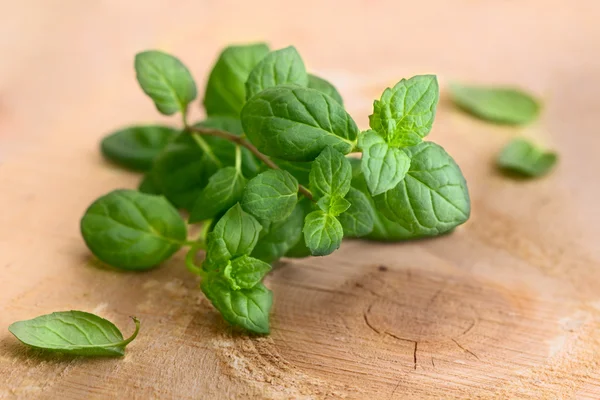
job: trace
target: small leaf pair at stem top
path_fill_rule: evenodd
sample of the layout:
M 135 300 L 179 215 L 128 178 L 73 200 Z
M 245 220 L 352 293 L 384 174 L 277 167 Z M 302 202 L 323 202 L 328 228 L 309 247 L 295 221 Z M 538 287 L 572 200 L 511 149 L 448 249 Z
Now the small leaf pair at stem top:
M 432 127 L 439 95 L 437 79 L 432 75 L 415 76 L 385 90 L 380 99 L 375 101 L 369 130 L 361 133 L 352 117 L 345 111 L 341 95 L 331 83 L 308 73 L 301 57 L 293 46 L 271 52 L 265 44 L 228 47 L 221 53 L 209 76 L 203 103 L 208 118 L 195 124 L 187 121 L 187 110 L 198 95 L 192 76 L 178 59 L 156 50 L 137 55 L 135 65 L 138 82 L 162 114 L 181 113 L 182 125 L 179 129 L 154 125 L 128 127 L 104 139 L 101 149 L 108 158 L 124 166 L 146 172 L 139 191 L 117 190 L 98 199 L 89 207 L 80 225 L 87 246 L 103 261 L 120 268 L 142 270 L 164 262 L 183 246 L 190 246 L 185 262 L 189 270 L 201 276 L 201 290 L 230 324 L 260 334 L 268 333 L 272 294 L 262 282 L 274 262 L 283 257 L 325 256 L 339 248 L 344 237 L 364 237 L 377 240 L 402 240 L 445 233 L 464 222 L 470 214 L 470 203 L 465 180 L 458 166 L 441 147 L 423 140 Z M 187 238 L 188 224 L 203 223 L 203 235 L 190 242 Z M 197 250 L 205 248 L 205 258 L 201 266 L 194 265 Z M 178 208 L 189 211 L 187 224 L 178 212 Z M 349 154 L 362 152 L 362 160 Z

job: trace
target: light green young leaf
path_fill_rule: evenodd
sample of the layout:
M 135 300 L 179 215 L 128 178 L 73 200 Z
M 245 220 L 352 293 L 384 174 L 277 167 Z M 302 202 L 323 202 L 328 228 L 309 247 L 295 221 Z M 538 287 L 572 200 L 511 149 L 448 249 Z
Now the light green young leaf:
M 505 171 L 512 172 L 524 177 L 539 177 L 545 175 L 553 168 L 559 158 L 555 152 L 546 152 L 536 147 L 531 143 L 523 139 L 514 139 L 505 146 L 499 155 L 497 161 L 498 166 Z
M 308 77 L 303 60 L 294 46 L 290 46 L 273 52 L 266 55 L 251 72 L 246 83 L 246 97 L 248 99 L 265 89 L 279 85 L 290 84 L 295 84 L 301 86 L 308 86 Z
M 350 207 L 338 217 L 338 219 L 343 227 L 344 235 L 350 237 L 360 237 L 369 234 L 373 229 L 375 216 L 374 215 L 374 206 L 369 201 L 368 197 L 360 191 L 354 188 L 351 188 L 346 197 L 350 204 Z
M 134 126 L 122 129 L 107 136 L 101 141 L 101 151 L 106 158 L 126 168 L 134 170 L 147 171 L 152 167 L 153 160 L 168 143 L 178 134 L 178 131 L 170 127 L 155 125 L 147 125 L 145 126 Z
M 339 247 L 343 238 L 343 229 L 340 223 L 335 217 L 320 210 L 312 212 L 306 216 L 303 230 L 306 245 L 311 251 L 312 255 L 317 256 L 324 256 L 330 254 Z
M 272 223 L 266 233 L 260 237 L 256 246 L 251 254 L 252 256 L 268 263 L 271 263 L 282 257 L 294 246 L 301 241 L 304 218 L 306 214 L 304 210 L 307 202 L 310 203 L 309 199 L 303 198 L 298 202 L 290 215 L 284 220 Z
M 539 102 L 532 96 L 516 88 L 500 87 L 482 87 L 465 85 L 454 83 L 450 85 L 450 91 L 453 101 L 462 109 L 472 115 L 481 119 L 501 124 L 516 125 L 524 125 L 533 122 L 538 116 L 541 108 Z
M 283 170 L 268 170 L 261 173 L 249 181 L 244 190 L 241 205 L 248 212 L 260 219 L 268 221 L 279 221 L 288 217 L 293 210 L 297 201 L 298 183 L 296 179 L 289 173 Z
M 246 95 L 245 84 L 250 73 L 261 60 L 268 54 L 269 50 L 268 45 L 261 43 L 248 45 L 234 46 L 227 47 L 220 55 L 210 74 L 207 84 L 204 100 L 204 104 L 207 115 L 211 116 L 216 115 L 228 115 L 238 118 L 246 100 Z
M 110 265 L 125 269 L 141 270 L 154 267 L 169 258 L 180 248 L 187 237 L 187 226 L 177 211 L 164 197 L 145 194 L 132 190 L 116 190 L 97 199 L 87 210 L 81 221 L 81 232 L 88 247 L 96 257 Z
M 410 159 L 407 154 L 400 149 L 388 145 L 383 138 L 373 131 L 367 131 L 359 136 L 359 146 L 363 151 L 361 166 L 363 172 L 371 194 L 374 196 L 385 192 L 395 187 L 405 176 L 410 166 Z
M 270 330 L 269 325 L 269 314 L 272 304 L 272 292 L 261 283 L 249 289 L 232 290 L 224 280 L 214 277 L 211 279 L 203 279 L 201 286 L 202 291 L 220 313 L 226 321 L 233 325 L 258 334 L 268 334 Z
M 349 201 L 342 197 L 336 195 L 332 196 L 328 195 L 325 195 L 317 201 L 317 206 L 323 211 L 333 216 L 337 216 L 346 211 L 351 205 Z
M 333 84 L 326 80 L 317 76 L 312 74 L 308 74 L 308 87 L 319 91 L 331 97 L 335 100 L 341 105 L 343 105 L 343 100 L 340 94 Z
M 185 113 L 189 103 L 197 97 L 196 85 L 188 69 L 182 64 L 180 60 L 168 54 L 158 51 L 146 51 L 137 54 L 135 58 L 135 67 L 137 79 L 144 92 L 151 97 L 154 102 L 156 107 L 162 114 L 169 115 L 179 112 Z
M 224 270 L 224 278 L 229 284 L 231 288 L 235 290 L 252 288 L 261 281 L 267 273 L 271 270 L 271 266 L 265 262 L 255 258 L 245 255 L 244 255 L 233 260 Z
M 466 182 L 458 166 L 450 156 L 440 146 L 430 142 L 424 142 L 416 146 L 404 149 L 411 158 L 411 166 L 404 180 L 399 183 L 394 189 L 374 197 L 378 209 L 390 220 L 398 223 L 404 228 L 410 232 L 412 237 L 436 235 L 446 232 L 465 222 L 470 216 L 470 201 Z
M 431 130 L 435 115 L 437 103 L 439 99 L 439 89 L 436 75 L 421 75 L 407 79 L 403 79 L 392 88 L 387 88 L 383 93 L 381 99 L 374 102 L 374 111 L 370 118 L 370 127 L 381 135 L 391 147 L 402 147 L 413 146 L 419 143 Z
M 227 210 L 237 203 L 241 198 L 247 181 L 241 173 L 234 167 L 226 167 L 219 170 L 210 178 L 207 186 L 203 189 L 195 203 L 189 218 L 189 222 L 193 223 L 212 218 Z
M 135 339 L 139 331 L 140 323 L 136 318 L 132 317 L 136 327 L 134 332 L 128 339 L 124 339 L 122 334 L 114 324 L 107 320 L 90 313 L 79 311 L 63 311 L 40 316 L 30 320 L 14 322 L 8 329 L 18 340 L 27 345 L 35 348 L 72 355 L 87 356 L 123 356 L 125 348 L 129 343 Z
M 355 148 L 358 131 L 357 126 L 342 106 L 330 97 L 316 90 L 297 86 L 288 86 L 284 85 L 266 89 L 250 99 L 242 109 L 242 123 L 247 136 L 258 149 L 266 155 L 290 161 L 312 161 L 326 146 L 331 146 L 343 154 L 347 154 Z
M 310 175 L 310 188 L 316 200 L 326 195 L 341 197 L 343 198 L 350 189 L 352 174 L 352 168 L 350 162 L 339 151 L 327 146 L 315 160 L 312 165 Z
M 222 239 L 231 258 L 237 257 L 251 253 L 257 243 L 262 226 L 253 216 L 243 211 L 239 203 L 231 207 L 219 221 L 215 226 L 212 232 L 213 240 L 218 239 Z

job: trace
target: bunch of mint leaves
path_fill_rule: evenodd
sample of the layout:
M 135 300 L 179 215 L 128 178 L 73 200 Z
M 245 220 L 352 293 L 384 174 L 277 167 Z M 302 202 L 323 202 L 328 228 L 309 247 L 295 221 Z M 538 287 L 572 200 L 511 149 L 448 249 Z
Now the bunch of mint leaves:
M 116 190 L 99 198 L 89 207 L 81 221 L 81 231 L 86 244 L 97 258 L 114 267 L 131 270 L 146 270 L 162 263 L 184 247 L 189 247 L 185 265 L 201 278 L 201 290 L 229 324 L 260 335 L 270 333 L 269 319 L 273 294 L 261 281 L 281 257 L 326 256 L 340 247 L 343 237 L 361 237 L 374 240 L 393 241 L 440 235 L 450 231 L 470 218 L 470 201 L 465 178 L 451 156 L 440 145 L 424 140 L 432 128 L 439 96 L 437 76 L 423 75 L 401 80 L 375 100 L 368 131 L 361 132 L 344 107 L 342 97 L 330 82 L 307 72 L 302 58 L 293 46 L 271 52 L 265 43 L 227 47 L 219 57 L 210 74 L 203 99 L 206 120 L 188 122 L 188 109 L 199 95 L 192 75 L 179 59 L 160 51 L 146 51 L 135 55 L 137 81 L 161 114 L 181 116 L 181 126 L 141 125 L 127 127 L 104 138 L 101 148 L 106 157 L 124 167 L 145 172 L 138 190 Z M 188 239 L 189 224 L 203 224 L 201 237 Z M 204 262 L 196 266 L 196 254 L 204 249 Z

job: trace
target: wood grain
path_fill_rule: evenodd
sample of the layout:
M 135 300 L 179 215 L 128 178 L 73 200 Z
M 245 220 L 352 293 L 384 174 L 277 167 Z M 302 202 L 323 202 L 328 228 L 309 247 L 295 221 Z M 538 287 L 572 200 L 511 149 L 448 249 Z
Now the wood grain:
M 460 399 L 600 399 L 600 225 L 598 172 L 600 168 L 598 126 L 600 82 L 600 27 L 597 23 L 600 7 L 597 1 L 513 0 L 364 1 L 331 2 L 308 0 L 295 4 L 261 0 L 249 2 L 211 1 L 37 1 L 1 2 L 0 35 L 0 227 L 0 398 L 33 399 L 189 399 L 265 398 L 270 399 Z M 473 218 L 449 236 L 394 245 L 349 240 L 331 257 L 283 261 L 265 283 L 274 290 L 273 333 L 267 338 L 252 338 L 231 332 L 201 294 L 183 266 L 181 256 L 148 273 L 120 273 L 95 264 L 79 236 L 78 221 L 90 201 L 115 187 L 135 187 L 138 177 L 106 163 L 98 153 L 98 139 L 115 128 L 138 122 L 163 121 L 136 85 L 131 65 L 134 52 L 155 47 L 178 54 L 191 68 L 201 86 L 217 51 L 227 43 L 268 39 L 274 47 L 296 44 L 310 68 L 337 83 L 359 125 L 365 128 L 373 99 L 398 79 L 421 73 L 437 73 L 444 95 L 431 138 L 443 145 L 456 159 L 467 177 L 473 202 Z M 5 329 L 11 322 L 66 308 L 91 311 L 115 321 L 128 334 L 133 328 L 127 317 L 133 314 L 142 319 L 142 331 L 124 358 L 91 360 L 48 357 L 24 348 Z M 518 84 L 544 100 L 544 115 L 534 126 L 518 129 L 490 126 L 455 111 L 445 97 L 444 87 L 453 79 L 475 82 Z M 501 146 L 515 135 L 528 136 L 560 152 L 560 165 L 548 178 L 530 182 L 512 181 L 496 173 L 491 162 Z M 191 117 L 201 118 L 199 106 Z

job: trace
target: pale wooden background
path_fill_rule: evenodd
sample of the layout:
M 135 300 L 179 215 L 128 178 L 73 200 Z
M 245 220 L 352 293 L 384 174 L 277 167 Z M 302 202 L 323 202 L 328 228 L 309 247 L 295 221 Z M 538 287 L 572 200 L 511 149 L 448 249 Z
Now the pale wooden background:
M 600 135 L 598 130 L 600 81 L 600 2 L 590 1 L 534 0 L 343 1 L 305 0 L 300 2 L 197 0 L 158 1 L 4 0 L 0 2 L 0 355 L 0 399 L 156 398 L 383 399 L 447 398 L 600 399 L 600 214 L 599 209 Z M 431 138 L 443 144 L 463 168 L 471 191 L 474 212 L 470 221 L 450 236 L 405 244 L 347 243 L 331 257 L 287 262 L 266 280 L 276 294 L 271 337 L 255 339 L 232 333 L 202 297 L 179 258 L 149 273 L 121 273 L 96 266 L 80 238 L 77 221 L 94 198 L 116 187 L 134 187 L 138 178 L 104 162 L 98 152 L 98 140 L 113 129 L 135 122 L 162 121 L 135 83 L 132 65 L 134 52 L 155 47 L 178 54 L 191 68 L 201 86 L 215 55 L 225 44 L 263 39 L 278 47 L 296 44 L 310 68 L 337 83 L 358 123 L 365 128 L 372 101 L 384 88 L 402 78 L 421 73 L 437 73 L 443 86 L 450 80 L 519 84 L 544 99 L 544 115 L 535 126 L 520 130 L 490 126 L 461 114 L 443 100 Z M 123 359 L 56 359 L 24 349 L 5 329 L 12 321 L 72 308 L 95 312 L 116 322 L 128 335 L 133 327 L 126 316 L 136 314 L 142 321 L 142 331 Z M 547 178 L 527 183 L 511 181 L 494 172 L 491 162 L 498 149 L 517 133 L 531 137 L 561 152 L 560 166 Z

